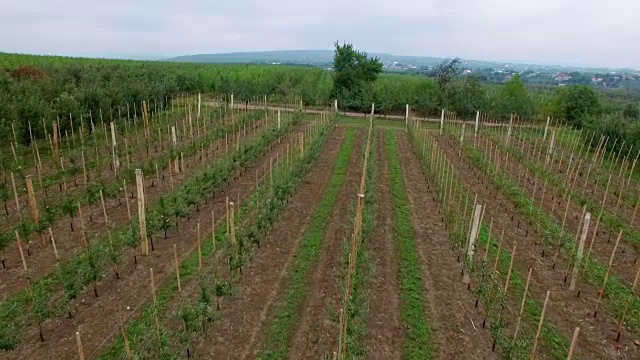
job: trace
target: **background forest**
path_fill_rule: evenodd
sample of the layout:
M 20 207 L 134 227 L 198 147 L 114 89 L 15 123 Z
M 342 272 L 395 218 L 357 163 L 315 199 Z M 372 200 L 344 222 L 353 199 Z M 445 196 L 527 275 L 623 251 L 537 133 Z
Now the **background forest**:
M 561 119 L 577 127 L 584 127 L 628 143 L 640 142 L 637 105 L 640 95 L 629 91 L 601 91 L 586 85 L 548 86 L 527 86 L 517 74 L 503 84 L 486 83 L 473 76 L 464 76 L 454 71 L 443 85 L 437 73 L 422 75 L 405 75 L 380 73 L 375 60 L 347 45 L 336 45 L 336 55 L 341 49 L 356 62 L 358 58 L 363 66 L 373 66 L 373 76 L 355 72 L 344 74 L 339 67 L 339 57 L 334 58 L 334 70 L 312 67 L 276 65 L 224 64 L 209 64 L 93 59 L 11 54 L 0 54 L 0 141 L 9 143 L 12 123 L 20 141 L 28 142 L 28 123 L 39 123 L 44 119 L 49 122 L 59 117 L 62 129 L 68 126 L 70 115 L 75 121 L 93 119 L 95 123 L 127 113 L 139 113 L 142 100 L 149 100 L 151 111 L 169 105 L 172 97 L 182 93 L 202 93 L 233 94 L 236 102 L 243 102 L 268 94 L 270 103 L 301 96 L 305 106 L 327 107 L 335 97 L 341 110 L 368 111 L 373 101 L 379 113 L 402 114 L 406 103 L 419 115 L 437 115 L 443 107 L 465 117 L 474 117 L 477 109 L 495 119 L 508 120 L 512 114 L 528 121 L 539 121 L 551 117 Z M 344 84 L 353 80 L 354 91 L 345 91 Z M 43 137 L 41 127 L 34 127 L 34 137 Z

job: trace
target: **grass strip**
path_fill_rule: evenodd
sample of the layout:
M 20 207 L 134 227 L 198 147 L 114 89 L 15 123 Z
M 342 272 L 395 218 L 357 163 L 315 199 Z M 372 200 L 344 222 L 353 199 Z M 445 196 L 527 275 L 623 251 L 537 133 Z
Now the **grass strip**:
M 412 215 L 401 166 L 395 134 L 388 130 L 386 134 L 386 143 L 389 160 L 389 173 L 392 197 L 395 240 L 398 254 L 400 298 L 401 300 L 400 317 L 406 329 L 406 335 L 403 346 L 403 359 L 432 359 L 434 347 L 433 336 L 433 329 L 429 326 L 422 287 L 422 279 L 419 259 L 411 221 Z
M 319 257 L 324 237 L 324 230 L 327 225 L 346 177 L 348 162 L 354 147 L 356 128 L 348 128 L 346 136 L 331 173 L 330 179 L 325 191 L 312 216 L 312 221 L 302 239 L 287 280 L 288 289 L 285 295 L 283 307 L 279 311 L 269 329 L 267 337 L 267 349 L 260 352 L 259 359 L 283 359 L 287 358 L 294 327 L 297 321 L 301 306 L 308 290 L 308 279 L 309 270 Z

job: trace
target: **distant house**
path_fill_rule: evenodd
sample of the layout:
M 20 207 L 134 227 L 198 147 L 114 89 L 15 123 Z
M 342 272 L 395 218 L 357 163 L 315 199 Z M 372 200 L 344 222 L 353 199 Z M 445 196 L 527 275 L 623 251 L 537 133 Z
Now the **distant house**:
M 559 73 L 558 73 L 554 76 L 554 80 L 557 82 L 563 82 L 571 80 L 572 77 L 565 73 L 561 72 Z

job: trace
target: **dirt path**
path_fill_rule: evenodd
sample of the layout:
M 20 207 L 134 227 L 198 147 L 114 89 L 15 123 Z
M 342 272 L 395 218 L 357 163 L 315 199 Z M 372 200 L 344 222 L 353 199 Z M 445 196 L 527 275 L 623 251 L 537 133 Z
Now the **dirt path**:
M 420 168 L 420 164 L 410 145 L 407 134 L 403 132 L 396 132 L 405 183 L 413 214 L 413 222 L 423 275 L 425 292 L 431 312 L 430 317 L 433 321 L 434 331 L 439 345 L 435 354 L 437 359 L 499 359 L 498 354 L 491 351 L 493 341 L 488 329 L 483 330 L 478 326 L 482 321 L 482 314 L 474 308 L 475 297 L 460 280 L 460 265 L 455 261 L 457 253 L 451 249 L 449 235 L 439 213 L 439 204 L 434 201 L 434 194 L 428 187 Z
M 342 188 L 328 224 L 325 228 L 324 237 L 320 258 L 314 267 L 315 269 L 309 279 L 309 289 L 302 305 L 303 312 L 300 317 L 290 347 L 289 359 L 296 359 L 308 358 L 313 359 L 320 359 L 331 355 L 337 347 L 338 322 L 337 317 L 342 299 L 341 281 L 343 277 L 344 242 L 351 235 L 351 227 L 349 219 L 351 215 L 350 208 L 354 203 L 358 190 L 363 153 L 363 140 L 365 136 L 364 129 L 357 128 L 354 151 L 350 155 L 348 168 Z
M 320 155 L 303 181 L 290 200 L 286 208 L 275 226 L 268 234 L 251 260 L 243 269 L 243 274 L 235 286 L 238 294 L 224 302 L 220 310 L 220 319 L 209 328 L 204 340 L 197 345 L 195 355 L 205 358 L 216 358 L 223 354 L 225 359 L 236 359 L 255 358 L 257 351 L 256 345 L 258 336 L 266 330 L 268 315 L 274 310 L 273 303 L 282 291 L 283 281 L 293 259 L 301 239 L 310 221 L 316 205 L 320 200 L 328 183 L 331 173 L 325 170 L 334 163 L 345 137 L 346 132 L 344 127 L 339 127 L 332 134 L 324 146 Z M 273 264 L 280 264 L 276 269 Z
M 370 307 L 367 322 L 366 346 L 368 350 L 368 359 L 383 360 L 402 359 L 402 346 L 405 332 L 400 321 L 400 306 L 398 278 L 398 267 L 394 243 L 392 198 L 389 188 L 388 162 L 384 142 L 383 131 L 378 130 L 375 134 L 375 141 L 377 141 L 377 184 L 375 184 L 378 207 L 376 212 L 375 227 L 374 232 L 364 244 L 368 251 L 372 268 L 371 280 L 368 284 L 365 293 L 369 294 Z
M 577 282 L 582 294 L 580 297 L 569 291 L 563 280 L 568 264 L 561 254 L 555 270 L 551 268 L 552 256 L 542 257 L 543 243 L 542 236 L 538 234 L 535 224 L 530 223 L 529 219 L 520 213 L 513 203 L 490 183 L 482 171 L 476 167 L 464 156 L 458 158 L 458 146 L 452 144 L 451 140 L 441 137 L 435 137 L 463 180 L 470 186 L 471 191 L 478 194 L 478 202 L 486 205 L 485 219 L 494 219 L 493 234 L 505 230 L 505 237 L 502 245 L 503 249 L 510 249 L 517 244 L 516 259 L 513 267 L 521 274 L 526 274 L 529 267 L 533 268 L 529 294 L 539 305 L 543 303 L 546 291 L 551 291 L 551 303 L 547 310 L 546 317 L 562 334 L 566 339 L 570 339 L 575 326 L 580 327 L 576 356 L 588 359 L 608 359 L 620 349 L 614 340 L 616 335 L 616 321 L 602 311 L 596 320 L 592 315 L 598 290 L 581 280 Z M 635 358 L 639 350 L 628 337 L 623 338 L 621 350 L 628 358 Z M 510 299 L 516 303 L 520 300 Z M 545 351 L 543 342 L 541 350 Z
M 272 145 L 254 164 L 232 178 L 228 185 L 223 187 L 212 194 L 213 199 L 202 205 L 187 218 L 180 219 L 178 227 L 170 230 L 168 239 L 163 239 L 161 235 L 154 237 L 155 250 L 147 258 L 139 258 L 138 264 L 134 264 L 133 257 L 137 249 L 127 248 L 123 253 L 123 262 L 120 266 L 121 280 L 108 276 L 103 277 L 98 284 L 99 297 L 94 297 L 92 291 L 85 289 L 71 305 L 71 310 L 74 315 L 72 319 L 53 318 L 43 325 L 46 341 L 42 342 L 37 341 L 37 332 L 35 326 L 30 326 L 18 348 L 6 354 L 10 357 L 30 359 L 46 358 L 45 354 L 55 354 L 52 358 L 67 359 L 76 356 L 74 331 L 82 332 L 82 340 L 87 358 L 99 351 L 101 346 L 108 344 L 111 338 L 119 333 L 119 323 L 126 323 L 139 315 L 136 311 L 128 310 L 127 306 L 134 310 L 151 296 L 148 291 L 149 277 L 149 268 L 153 267 L 157 286 L 161 286 L 163 280 L 173 275 L 173 243 L 177 244 L 179 259 L 183 258 L 195 249 L 196 225 L 200 221 L 202 229 L 210 229 L 211 211 L 222 215 L 225 211 L 225 197 L 236 198 L 238 193 L 244 197 L 250 193 L 255 185 L 255 173 L 264 174 L 269 171 L 270 156 L 285 151 L 288 141 L 297 139 L 295 131 L 287 133 L 286 141 L 275 140 Z

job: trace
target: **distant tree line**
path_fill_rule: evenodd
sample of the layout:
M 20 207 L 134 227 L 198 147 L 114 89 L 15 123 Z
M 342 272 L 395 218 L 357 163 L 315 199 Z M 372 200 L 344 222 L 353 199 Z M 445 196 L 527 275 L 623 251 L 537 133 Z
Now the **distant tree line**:
M 23 144 L 29 140 L 28 123 L 39 124 L 43 118 L 50 122 L 59 118 L 63 129 L 68 126 L 69 116 L 76 122 L 81 118 L 87 122 L 90 115 L 95 123 L 100 122 L 100 111 L 104 120 L 139 111 L 141 102 L 147 99 L 152 110 L 170 106 L 171 98 L 179 94 L 200 92 L 224 94 L 233 93 L 238 102 L 269 94 L 273 101 L 301 97 L 306 106 L 329 106 L 333 99 L 338 99 L 340 109 L 368 112 L 373 101 L 377 112 L 402 114 L 406 103 L 420 115 L 437 115 L 443 107 L 471 119 L 479 110 L 496 119 L 507 120 L 513 115 L 525 120 L 544 120 L 548 116 L 565 120 L 575 127 L 587 126 L 591 129 L 607 129 L 607 134 L 633 142 L 637 141 L 635 126 L 638 115 L 637 103 L 640 99 L 635 93 L 627 91 L 602 92 L 585 85 L 570 85 L 562 87 L 526 86 L 518 73 L 503 84 L 484 83 L 476 76 L 461 76 L 458 59 L 448 60 L 436 67 L 432 74 L 412 76 L 382 73 L 381 61 L 357 50 L 350 44 L 336 44 L 333 71 L 310 67 L 255 65 L 233 65 L 90 59 L 10 54 L 0 54 L 0 141 L 10 140 L 12 123 Z M 35 137 L 43 137 L 41 127 L 33 126 Z

